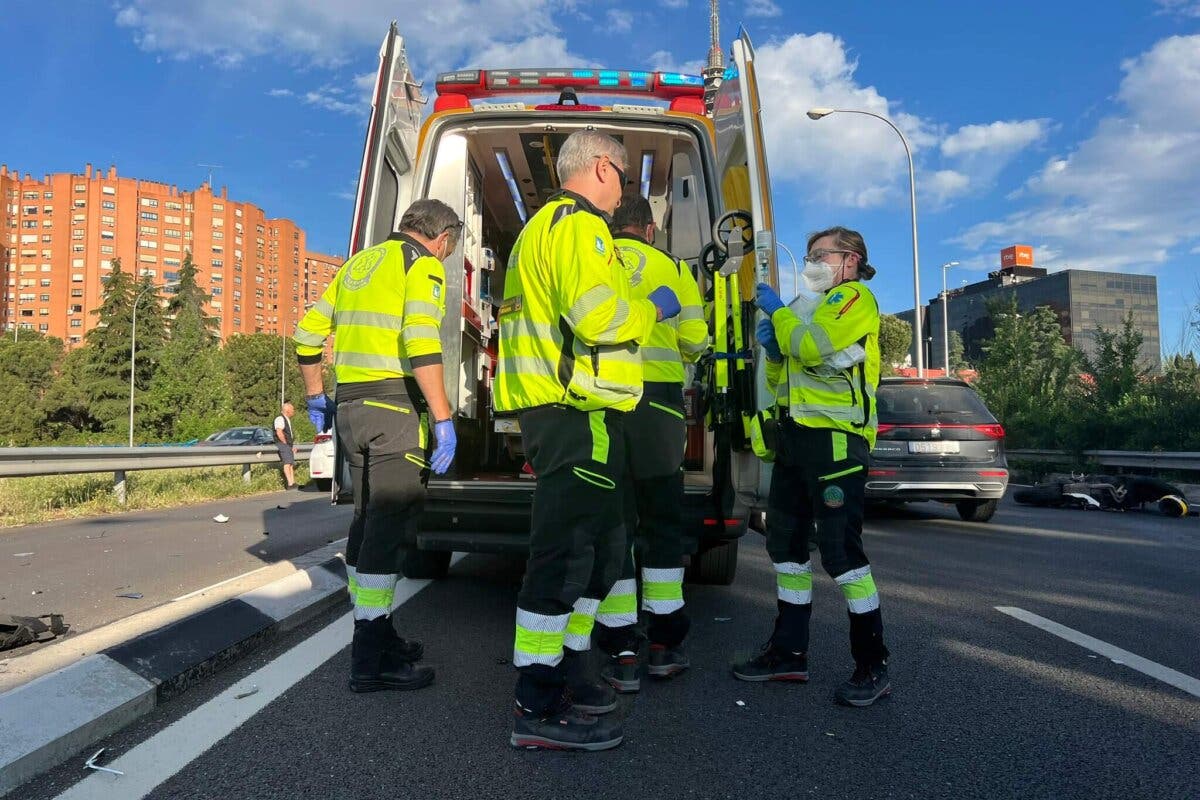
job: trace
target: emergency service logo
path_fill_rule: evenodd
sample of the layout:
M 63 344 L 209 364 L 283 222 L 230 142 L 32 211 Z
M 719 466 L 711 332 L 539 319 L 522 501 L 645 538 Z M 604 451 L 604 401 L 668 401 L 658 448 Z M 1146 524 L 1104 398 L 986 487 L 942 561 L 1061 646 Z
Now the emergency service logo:
M 646 265 L 646 255 L 633 247 L 617 247 L 620 259 L 627 272 L 629 281 L 631 287 L 636 287 L 642 282 L 643 272 Z
M 837 509 L 843 507 L 845 500 L 845 496 L 843 490 L 834 484 L 825 488 L 822 495 L 825 506 L 831 509 Z
M 603 255 L 606 253 L 606 247 L 603 238 L 598 235 L 595 238 L 595 249 L 598 254 Z
M 345 268 L 343 280 L 343 287 L 350 291 L 356 291 L 368 285 L 373 275 L 382 262 L 386 255 L 386 248 L 379 246 L 361 252 L 353 258 Z

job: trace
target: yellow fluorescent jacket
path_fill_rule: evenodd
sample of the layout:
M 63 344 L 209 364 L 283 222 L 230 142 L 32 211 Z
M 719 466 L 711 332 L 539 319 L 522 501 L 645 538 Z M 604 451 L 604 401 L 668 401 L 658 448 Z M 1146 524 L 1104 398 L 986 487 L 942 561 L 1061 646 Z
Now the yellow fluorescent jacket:
M 648 339 L 658 314 L 651 301 L 633 298 L 605 221 L 591 204 L 578 195 L 563 190 L 532 217 L 519 236 L 510 255 L 499 316 L 500 329 L 494 403 L 498 411 L 514 411 L 549 404 L 563 404 L 586 411 L 608 408 L 625 411 L 634 408 L 641 397 L 643 380 L 639 344 Z
M 294 338 L 299 359 L 310 362 L 321 354 L 326 337 L 337 331 L 332 350 L 337 383 L 357 383 L 411 376 L 414 368 L 441 362 L 440 324 L 445 314 L 445 274 L 443 264 L 417 242 L 400 232 L 380 244 L 360 251 L 345 263 L 318 302 L 300 320 Z
M 877 419 L 875 395 L 879 380 L 880 358 L 878 342 L 880 315 L 875 297 L 862 282 L 850 281 L 830 289 L 813 315 L 811 323 L 805 323 L 786 307 L 777 310 L 771 319 L 785 361 L 766 363 L 767 384 L 781 407 L 786 407 L 795 422 L 807 427 L 835 429 L 863 435 L 872 447 L 876 437 Z M 866 350 L 866 361 L 832 375 L 819 374 L 814 370 L 834 354 L 857 342 Z
M 685 376 L 683 364 L 695 362 L 708 346 L 708 331 L 697 283 L 687 264 L 677 260 L 638 237 L 627 233 L 621 233 L 613 237 L 629 281 L 633 298 L 646 299 L 657 287 L 666 286 L 673 290 L 680 301 L 681 311 L 677 317 L 657 323 L 640 350 L 645 381 L 683 384 Z

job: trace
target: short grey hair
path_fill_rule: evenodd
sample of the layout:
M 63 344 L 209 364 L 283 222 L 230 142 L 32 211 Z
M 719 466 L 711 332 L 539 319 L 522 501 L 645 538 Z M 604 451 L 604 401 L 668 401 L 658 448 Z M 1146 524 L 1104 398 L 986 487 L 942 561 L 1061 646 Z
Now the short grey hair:
M 446 231 L 451 231 L 451 241 L 457 246 L 462 223 L 456 212 L 443 201 L 435 199 L 420 199 L 411 204 L 401 218 L 399 225 L 401 231 L 418 234 L 427 239 L 434 239 Z
M 625 147 L 613 137 L 595 131 L 581 130 L 571 134 L 562 145 L 557 158 L 556 166 L 560 182 L 565 182 L 591 168 L 592 160 L 606 156 L 624 170 L 628 170 L 628 157 Z

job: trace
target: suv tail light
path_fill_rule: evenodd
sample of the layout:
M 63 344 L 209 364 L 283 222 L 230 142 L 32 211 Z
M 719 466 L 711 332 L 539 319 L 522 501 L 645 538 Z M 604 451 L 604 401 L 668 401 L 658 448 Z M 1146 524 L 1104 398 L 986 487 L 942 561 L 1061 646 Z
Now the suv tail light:
M 1005 432 L 1002 424 L 982 424 L 972 426 L 974 430 L 979 432 L 991 439 L 997 440 L 1005 438 Z
M 896 427 L 894 424 L 883 423 L 879 423 L 877 427 L 877 434 L 880 435 L 892 430 Z
M 329 441 L 332 439 L 332 435 L 329 433 L 317 433 L 314 439 L 314 444 L 321 444 Z

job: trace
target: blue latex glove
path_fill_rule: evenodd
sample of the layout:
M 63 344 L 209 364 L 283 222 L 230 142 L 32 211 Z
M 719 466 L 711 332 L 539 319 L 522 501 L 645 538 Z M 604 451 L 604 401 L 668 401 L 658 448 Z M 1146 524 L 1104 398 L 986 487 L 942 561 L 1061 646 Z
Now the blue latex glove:
M 659 309 L 661 317 L 660 321 L 664 321 L 672 318 L 678 315 L 681 311 L 681 306 L 677 296 L 673 290 L 666 286 L 661 286 L 649 294 L 648 299 Z
M 447 472 L 454 458 L 457 442 L 456 433 L 452 419 L 435 423 L 434 428 L 435 439 L 437 443 L 431 458 L 431 469 L 436 474 L 441 475 Z
M 757 323 L 755 333 L 757 341 L 763 348 L 768 358 L 773 361 L 780 361 L 783 357 L 776 335 L 773 322 L 769 319 L 762 319 Z
M 784 304 L 775 291 L 768 285 L 764 283 L 757 284 L 757 292 L 756 299 L 758 307 L 770 318 L 776 311 L 784 307 Z
M 306 405 L 309 418 L 318 433 L 325 432 L 331 428 L 334 420 L 335 403 L 326 393 L 313 398 L 306 398 Z

